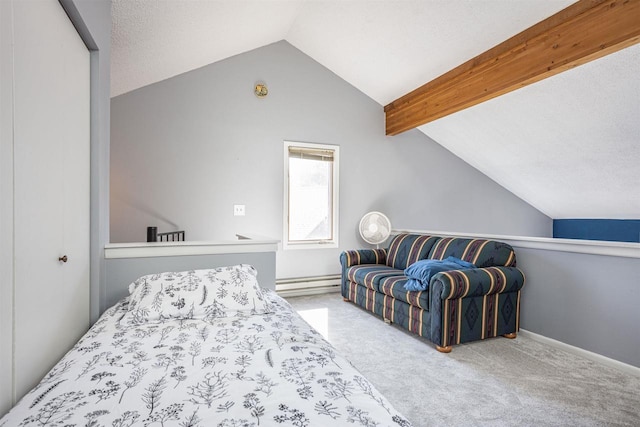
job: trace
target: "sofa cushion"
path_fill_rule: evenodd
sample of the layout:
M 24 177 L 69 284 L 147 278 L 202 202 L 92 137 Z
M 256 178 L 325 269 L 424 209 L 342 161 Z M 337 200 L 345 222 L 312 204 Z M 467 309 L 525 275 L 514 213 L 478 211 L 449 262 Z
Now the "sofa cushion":
M 510 245 L 505 243 L 491 240 L 454 238 L 448 237 L 439 240 L 434 244 L 428 256 L 429 259 L 443 260 L 450 256 L 458 258 L 471 263 L 480 268 L 486 267 L 497 266 L 516 267 L 516 261 L 515 253 Z
M 357 265 L 347 268 L 347 277 L 350 281 L 379 292 L 379 287 L 378 285 L 381 279 L 391 276 L 401 276 L 403 272 L 388 266 L 379 264 L 367 264 L 363 265 Z
M 413 234 L 398 234 L 391 242 L 387 251 L 386 265 L 396 269 L 403 270 L 418 260 L 426 258 L 430 252 L 435 242 L 439 240 L 439 237 Z
M 402 275 L 400 276 L 394 276 L 381 278 L 379 281 L 379 288 L 381 293 L 391 296 L 396 299 L 400 300 L 411 305 L 416 306 L 428 311 L 429 309 L 429 291 L 407 291 L 405 288 L 405 283 L 409 280 L 407 276 Z

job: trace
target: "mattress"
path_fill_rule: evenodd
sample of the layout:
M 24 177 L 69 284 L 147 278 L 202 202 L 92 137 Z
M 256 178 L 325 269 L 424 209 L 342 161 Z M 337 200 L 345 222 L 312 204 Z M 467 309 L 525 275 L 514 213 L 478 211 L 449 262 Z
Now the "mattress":
M 26 396 L 0 420 L 0 426 L 108 426 L 119 427 L 143 425 L 208 427 L 255 426 L 410 426 L 409 421 L 396 411 L 385 397 L 324 339 L 299 316 L 288 303 L 272 291 L 261 289 L 270 310 L 264 313 L 238 313 L 230 317 L 214 317 L 206 320 L 191 318 L 165 318 L 152 322 L 124 322 L 131 311 L 130 296 L 108 309 L 81 339 Z

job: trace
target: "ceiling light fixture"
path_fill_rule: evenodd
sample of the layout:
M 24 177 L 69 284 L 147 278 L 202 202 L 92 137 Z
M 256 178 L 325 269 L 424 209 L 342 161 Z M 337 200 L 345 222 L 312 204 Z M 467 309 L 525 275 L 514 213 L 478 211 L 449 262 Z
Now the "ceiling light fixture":
M 255 94 L 258 98 L 262 98 L 266 97 L 268 93 L 268 89 L 265 83 L 260 81 L 256 83 L 254 89 Z

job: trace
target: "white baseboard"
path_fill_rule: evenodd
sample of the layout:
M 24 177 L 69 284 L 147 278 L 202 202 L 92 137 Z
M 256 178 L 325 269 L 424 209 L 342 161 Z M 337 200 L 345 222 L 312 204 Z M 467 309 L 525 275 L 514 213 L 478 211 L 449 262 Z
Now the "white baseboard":
M 324 294 L 333 293 L 340 293 L 340 287 L 332 286 L 327 287 L 318 287 L 302 289 L 281 290 L 276 291 L 278 295 L 284 298 L 290 297 L 303 296 Z
M 279 279 L 276 280 L 276 291 L 279 296 L 284 297 L 315 295 L 336 292 L 340 292 L 341 286 L 341 275 L 330 275 L 328 276 L 300 277 L 301 278 Z
M 596 362 L 601 364 L 621 371 L 628 374 L 640 377 L 640 368 L 619 361 L 587 350 L 564 343 L 520 328 L 519 334 L 545 344 Z

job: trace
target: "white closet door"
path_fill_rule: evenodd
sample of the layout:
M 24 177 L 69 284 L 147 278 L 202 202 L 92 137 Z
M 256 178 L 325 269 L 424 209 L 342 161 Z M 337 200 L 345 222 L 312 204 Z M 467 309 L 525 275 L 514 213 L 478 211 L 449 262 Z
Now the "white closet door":
M 89 327 L 89 232 L 90 66 L 89 53 L 59 3 L 54 0 L 14 1 L 14 98 L 15 256 L 14 357 L 15 392 L 17 400 L 37 383 L 43 376 L 73 345 Z M 67 262 L 58 261 L 66 254 Z

